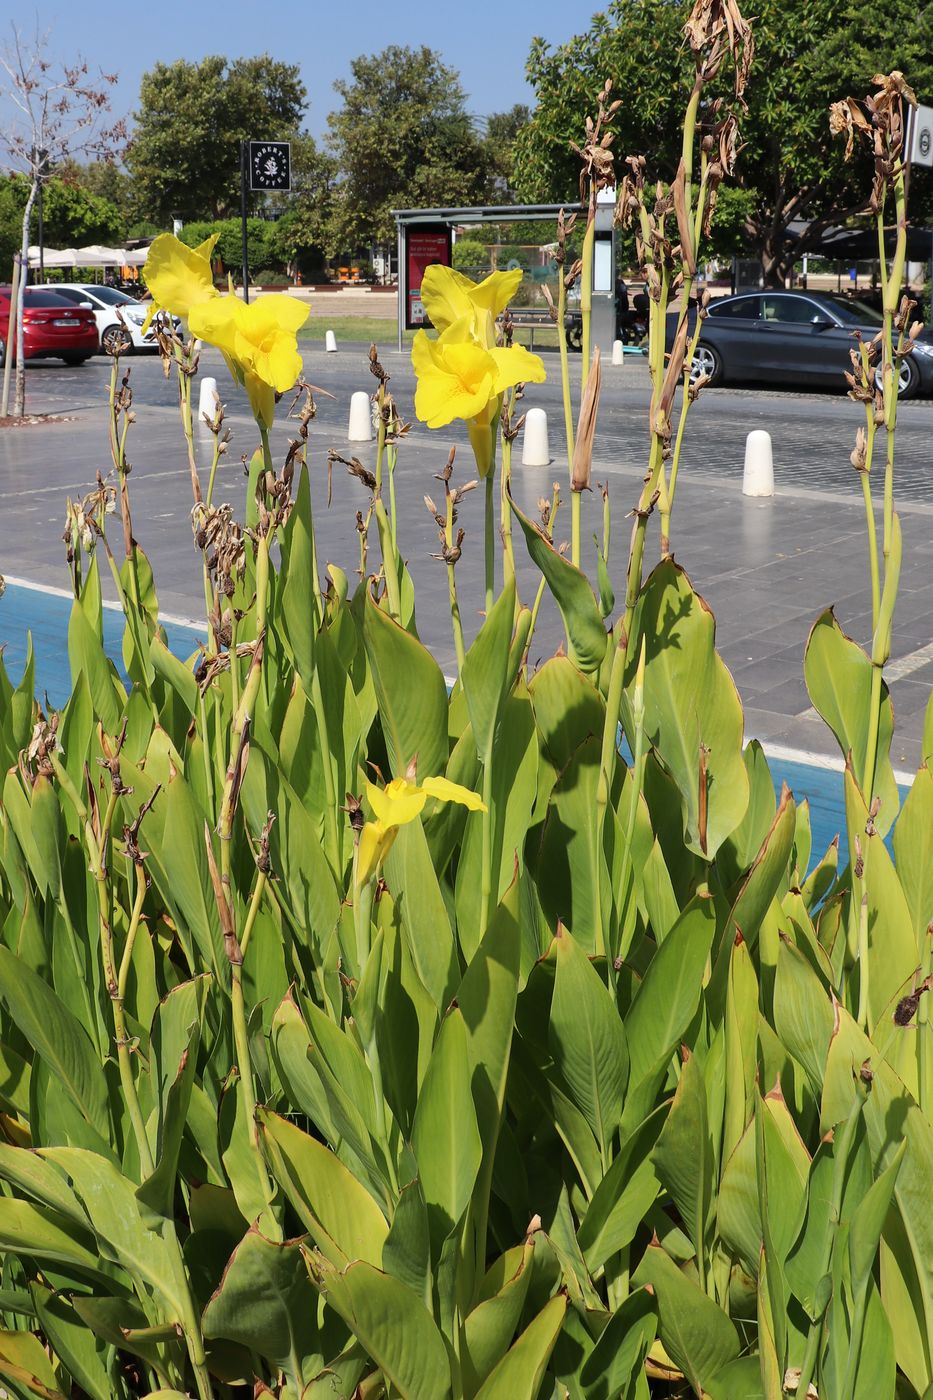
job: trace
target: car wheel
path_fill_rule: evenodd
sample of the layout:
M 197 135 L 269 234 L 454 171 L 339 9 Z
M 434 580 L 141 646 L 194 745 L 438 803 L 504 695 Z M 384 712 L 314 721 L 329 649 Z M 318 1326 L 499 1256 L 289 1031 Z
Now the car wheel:
M 112 325 L 105 328 L 101 335 L 101 351 L 106 355 L 127 354 L 132 348 L 131 344 L 127 344 L 130 334 L 118 325 Z
M 71 366 L 76 366 L 84 363 L 91 357 L 86 354 L 69 354 L 61 357 L 65 364 Z
M 716 385 L 721 383 L 723 379 L 723 366 L 721 354 L 712 346 L 701 341 L 696 347 L 690 379 L 695 380 L 701 377 L 705 377 L 710 385 Z
M 907 400 L 916 394 L 919 384 L 919 373 L 913 360 L 909 355 L 901 360 L 898 371 L 897 388 L 897 395 L 899 400 Z M 883 390 L 883 376 L 880 368 L 876 370 L 875 381 L 876 386 L 879 391 Z

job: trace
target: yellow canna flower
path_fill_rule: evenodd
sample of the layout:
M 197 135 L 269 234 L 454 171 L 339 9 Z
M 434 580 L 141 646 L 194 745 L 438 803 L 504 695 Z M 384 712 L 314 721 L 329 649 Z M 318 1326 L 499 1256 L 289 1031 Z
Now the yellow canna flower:
M 190 248 L 171 234 L 162 234 L 155 238 L 150 248 L 144 270 L 145 281 L 152 296 L 152 303 L 145 323 L 147 328 L 156 312 L 164 310 L 173 315 L 187 318 L 192 307 L 220 296 L 213 284 L 211 254 L 220 234 L 213 235 L 195 248 Z
M 493 273 L 477 284 L 456 269 L 433 263 L 425 269 L 422 280 L 420 296 L 432 323 L 439 333 L 466 317 L 470 320 L 470 335 L 487 349 L 496 346 L 495 319 L 513 298 L 522 280 L 522 269 Z
M 521 346 L 487 348 L 472 336 L 469 316 L 463 316 L 434 340 L 423 330 L 416 334 L 412 350 L 412 362 L 417 378 L 415 409 L 417 416 L 431 428 L 440 428 L 459 418 L 466 421 L 480 474 L 487 477 L 493 466 L 497 424 L 504 390 L 519 383 L 544 381 L 546 375 L 542 360 Z
M 275 392 L 283 393 L 292 387 L 302 372 L 302 360 L 297 348 L 296 334 L 310 314 L 310 307 L 287 295 L 273 294 L 247 304 L 230 295 L 192 307 L 188 325 L 194 335 L 221 349 L 233 374 L 246 388 L 254 414 L 261 426 L 270 429 L 274 414 Z
M 485 805 L 475 792 L 441 777 L 428 777 L 419 784 L 408 778 L 393 779 L 383 788 L 371 782 L 366 782 L 367 796 L 376 820 L 364 824 L 360 835 L 357 859 L 356 883 L 359 887 L 375 876 L 389 852 L 400 827 L 414 821 L 421 813 L 428 799 L 432 797 L 444 802 L 459 802 L 474 811 L 486 811 Z

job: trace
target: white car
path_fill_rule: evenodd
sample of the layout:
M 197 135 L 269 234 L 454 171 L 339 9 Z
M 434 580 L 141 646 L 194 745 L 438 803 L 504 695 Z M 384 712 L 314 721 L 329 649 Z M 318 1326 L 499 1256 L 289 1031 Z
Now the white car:
M 143 335 L 143 326 L 149 311 L 149 305 L 141 303 L 126 293 L 105 285 L 88 284 L 48 283 L 49 287 L 70 301 L 90 306 L 94 313 L 100 338 L 101 350 L 106 354 L 122 330 L 118 308 L 122 315 L 123 325 L 131 337 L 133 349 L 155 349 L 156 345 L 154 330 L 151 325 Z M 181 322 L 177 317 L 173 319 L 176 330 L 181 330 Z

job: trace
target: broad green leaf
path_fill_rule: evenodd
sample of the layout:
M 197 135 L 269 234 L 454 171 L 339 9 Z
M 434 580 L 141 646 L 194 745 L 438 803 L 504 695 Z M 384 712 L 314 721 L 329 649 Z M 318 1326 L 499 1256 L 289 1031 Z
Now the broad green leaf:
M 599 832 L 595 818 L 601 749 L 601 737 L 592 734 L 576 750 L 554 784 L 539 848 L 534 863 L 542 906 L 552 926 L 559 921 L 570 930 L 575 940 L 591 952 L 605 952 L 604 947 L 597 947 L 597 932 L 602 924 L 599 907 L 608 908 L 610 893 L 606 863 L 599 842 Z
M 787 1050 L 803 1066 L 814 1094 L 819 1097 L 827 1055 L 833 1031 L 833 1006 L 823 986 L 805 957 L 795 946 L 782 938 L 779 948 L 774 988 L 774 1027 Z
M 28 1061 L 9 1046 L 0 1042 L 0 1106 L 23 1117 L 28 1117 L 29 1107 L 29 1089 L 31 1070 Z
M 636 1084 L 669 1061 L 694 1015 L 700 1000 L 704 975 L 716 928 L 716 917 L 712 899 L 700 895 L 687 907 L 653 956 L 626 1017 L 626 1026 L 631 1065 L 631 1083 Z
M 577 1232 L 578 1241 L 591 1274 L 596 1274 L 611 1257 L 630 1244 L 659 1192 L 661 1185 L 652 1155 L 668 1112 L 667 1105 L 662 1105 L 625 1138 L 596 1189 Z
M 427 1208 L 420 1180 L 416 1178 L 400 1191 L 388 1235 L 383 1246 L 382 1263 L 384 1270 L 405 1284 L 429 1307 L 431 1306 L 431 1263 L 430 1236 Z
M 515 504 L 510 495 L 511 507 L 521 527 L 530 556 L 545 578 L 563 618 L 574 657 L 584 671 L 593 673 L 601 666 L 608 644 L 607 632 L 589 582 L 584 574 L 573 564 L 562 556 Z
M 646 639 L 646 658 L 644 693 L 646 737 L 677 784 L 681 796 L 684 839 L 691 850 L 710 860 L 743 819 L 748 805 L 749 782 L 742 754 L 743 717 L 741 704 L 732 678 L 715 649 L 715 621 L 706 603 L 693 589 L 684 571 L 669 558 L 657 565 L 641 589 L 631 636 Z M 631 646 L 626 681 L 627 695 L 633 684 L 640 649 Z M 630 745 L 634 737 L 627 703 L 622 709 Z
M 76 1383 L 94 1400 L 113 1400 L 113 1384 L 109 1369 L 108 1347 L 94 1335 L 62 1293 L 56 1293 L 39 1283 L 32 1283 L 31 1288 L 39 1323 L 53 1350 L 67 1368 Z
M 404 1284 L 364 1262 L 352 1264 L 342 1273 L 316 1255 L 306 1255 L 312 1277 L 328 1303 L 339 1315 L 400 1394 L 408 1400 L 447 1400 L 451 1392 L 450 1369 L 444 1340 L 427 1308 Z
M 689 1380 L 697 1394 L 701 1394 L 727 1364 L 738 1356 L 740 1348 L 739 1337 L 731 1320 L 688 1276 L 680 1271 L 659 1246 L 652 1244 L 647 1249 L 633 1277 L 636 1285 L 650 1285 L 657 1299 L 660 1339 L 669 1356 Z
M 849 1222 L 848 1237 L 850 1283 L 856 1299 L 865 1292 L 875 1267 L 881 1236 L 899 1172 L 907 1149 L 907 1141 L 901 1141 L 890 1162 L 874 1182 L 854 1212 Z
M 656 1303 L 650 1292 L 642 1288 L 631 1293 L 609 1319 L 581 1369 L 580 1376 L 584 1400 L 616 1400 L 620 1396 L 629 1396 L 632 1379 L 642 1371 L 645 1357 L 655 1338 L 657 1327 Z
M 437 875 L 434 869 L 421 821 L 416 820 L 400 828 L 386 860 L 385 874 L 406 939 L 408 951 L 420 979 L 440 1012 L 447 1007 L 457 984 L 458 972 L 454 935 Z
M 100 1275 L 100 1255 L 89 1232 L 52 1209 L 14 1198 L 0 1198 L 0 1252 L 31 1257 L 43 1262 L 94 1275 Z
M 542 746 L 554 768 L 559 771 L 566 767 L 575 751 L 591 736 L 602 734 L 605 721 L 605 702 L 593 682 L 581 673 L 567 656 L 555 656 L 546 661 L 531 679 L 529 689 Z
M 471 1090 L 470 1047 L 463 1014 L 456 1006 L 448 1014 L 441 1026 L 418 1101 L 412 1133 L 412 1143 L 431 1223 L 431 1236 L 435 1252 L 459 1221 L 470 1202 L 482 1158 L 482 1146 Z
M 894 829 L 893 841 L 897 875 L 909 909 L 918 945 L 933 917 L 933 774 L 925 763 L 919 770 L 906 798 Z
M 729 885 L 751 866 L 759 852 L 773 823 L 776 811 L 775 791 L 766 755 L 759 741 L 753 738 L 744 748 L 743 759 L 749 782 L 749 803 L 741 822 L 724 844 L 717 860 L 726 873 L 725 878 Z
M 476 1400 L 535 1400 L 539 1392 L 547 1363 L 562 1326 L 567 1306 L 567 1299 L 560 1293 L 546 1304 L 498 1364 L 477 1393 Z
M 851 754 L 858 781 L 863 782 L 870 722 L 871 661 L 862 648 L 842 632 L 831 607 L 821 614 L 811 629 L 804 656 L 804 674 L 811 702 L 837 738 L 844 758 Z M 890 756 L 890 748 L 893 731 L 893 711 L 887 685 L 882 681 L 881 715 L 875 771 L 874 791 L 882 798 L 877 820 L 878 829 L 883 836 L 892 825 L 898 809 L 899 799 Z
M 0 1377 L 18 1388 L 23 1386 L 28 1394 L 43 1397 L 43 1400 L 65 1400 L 60 1381 L 39 1338 L 31 1333 L 22 1331 L 0 1331 Z
M 85 1119 L 98 1134 L 109 1140 L 106 1086 L 101 1064 L 82 1025 L 64 1005 L 49 986 L 4 946 L 0 945 L 0 999 L 23 1035 L 43 1059 Z
M 762 920 L 773 899 L 786 885 L 786 872 L 795 836 L 795 805 L 786 784 L 782 788 L 780 803 L 770 828 L 730 911 L 727 928 L 730 935 L 738 930 L 748 942 L 754 946 Z
M 869 1006 L 872 1024 L 878 1024 L 890 1003 L 912 977 L 923 956 L 914 929 L 913 912 L 907 902 L 895 866 L 878 830 L 867 835 L 868 812 L 851 772 L 847 769 L 845 776 L 846 819 L 850 832 L 859 831 L 864 861 L 864 883 L 868 897 Z
M 330 1149 L 284 1118 L 263 1109 L 260 1113 L 261 1133 L 273 1172 L 302 1222 L 324 1255 L 339 1267 L 356 1260 L 363 1260 L 379 1268 L 382 1261 L 382 1250 L 388 1234 L 388 1223 L 373 1198 Z
M 758 1071 L 757 1055 L 759 1008 L 759 989 L 747 943 L 737 936 L 731 951 L 726 996 L 725 1033 L 725 1091 L 722 1160 L 728 1159 L 752 1117 L 755 1083 Z
M 655 1170 L 671 1196 L 694 1246 L 698 1259 L 702 1259 L 705 1251 L 713 1184 L 713 1158 L 703 1073 L 695 1055 L 689 1055 L 682 1067 L 679 1081 L 670 1110 L 653 1152 Z
M 73 685 L 77 682 L 79 674 L 84 673 L 93 703 L 94 712 L 108 734 L 116 736 L 126 698 L 115 668 L 104 652 L 102 644 L 99 601 L 95 604 L 91 601 L 92 583 L 96 588 L 99 600 L 99 581 L 96 574 L 96 559 L 91 567 L 82 597 L 73 604 L 68 631 L 68 649 Z M 89 614 L 96 614 L 93 620 Z
M 515 578 L 507 582 L 466 655 L 460 678 L 468 709 L 478 756 L 482 761 L 491 755 L 499 710 L 508 680 L 509 648 L 512 635 L 515 604 Z
M 629 1053 L 621 1018 L 606 986 L 575 939 L 559 927 L 550 955 L 555 960 L 555 978 L 549 1026 L 549 1043 L 554 1062 L 577 1108 L 581 1111 L 600 1146 L 604 1161 L 608 1160 L 610 1139 L 620 1123 L 629 1069 Z
M 160 1065 L 161 1079 L 160 1108 L 156 1168 L 137 1190 L 137 1198 L 141 1205 L 155 1217 L 169 1220 L 173 1218 L 178 1163 L 196 1072 L 201 1028 L 196 1020 L 190 1027 L 188 1043 L 176 1065 L 174 1076 L 166 1082 L 168 1065 Z
M 760 1358 L 753 1356 L 739 1358 L 727 1364 L 708 1388 L 709 1400 L 767 1400 L 762 1385 Z
M 521 1316 L 533 1272 L 534 1236 L 526 1241 L 516 1268 L 492 1297 L 488 1297 L 470 1312 L 464 1323 L 461 1356 L 466 1387 L 469 1393 L 475 1392 L 508 1350 Z
M 281 1243 L 266 1239 L 255 1228 L 250 1230 L 231 1255 L 219 1287 L 204 1310 L 202 1326 L 205 1337 L 237 1342 L 267 1359 L 273 1366 L 284 1371 L 296 1388 L 312 1377 L 303 1375 L 302 1360 L 314 1358 L 313 1325 L 317 1299 L 298 1243 L 292 1240 Z
M 393 777 L 402 777 L 412 760 L 417 760 L 418 779 L 445 773 L 448 757 L 447 720 L 447 693 L 443 675 L 435 660 L 420 642 L 387 615 L 367 593 L 363 618 L 363 634 L 370 663 Z
M 294 663 L 306 692 L 310 694 L 314 668 L 316 623 L 314 597 L 314 548 L 310 488 L 307 464 L 301 467 L 292 510 L 283 532 L 281 541 L 284 583 L 281 595 L 282 619 L 282 637 L 286 648 Z

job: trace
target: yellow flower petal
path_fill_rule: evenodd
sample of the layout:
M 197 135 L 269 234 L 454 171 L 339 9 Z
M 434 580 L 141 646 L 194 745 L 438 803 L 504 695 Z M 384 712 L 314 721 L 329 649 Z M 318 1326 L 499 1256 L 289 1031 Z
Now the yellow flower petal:
M 404 825 L 414 820 L 423 810 L 426 800 L 426 793 L 417 785 L 404 778 L 391 780 L 384 789 L 369 781 L 366 782 L 367 795 L 373 811 L 379 822 L 386 827 Z
M 429 317 L 438 331 L 442 332 L 463 318 L 467 318 L 472 336 L 487 349 L 495 345 L 495 319 L 513 298 L 522 280 L 523 273 L 521 268 L 505 272 L 494 272 L 478 284 L 455 269 L 432 263 L 423 274 L 420 295 Z
M 456 802 L 466 806 L 473 811 L 485 811 L 486 807 L 479 795 L 467 788 L 441 777 L 427 777 L 420 786 L 424 793 L 443 802 Z
M 495 397 L 496 362 L 484 348 L 469 337 L 464 317 L 434 341 L 422 330 L 416 335 L 412 358 L 417 378 L 415 408 L 417 416 L 431 427 L 441 427 L 458 418 L 469 419 L 482 413 L 489 401 Z
M 379 824 L 365 823 L 360 833 L 356 867 L 356 882 L 358 886 L 363 885 L 376 874 L 379 865 L 387 853 L 386 840 L 387 834 Z
M 188 317 L 189 329 L 194 336 L 216 346 L 235 359 L 238 309 L 241 304 L 233 296 L 219 296 L 214 299 L 192 307 Z
M 181 317 L 187 317 L 191 308 L 219 296 L 213 285 L 210 261 L 197 250 L 189 248 L 171 234 L 163 234 L 155 238 L 150 248 L 144 271 L 146 283 L 157 306 Z
M 533 354 L 520 344 L 510 347 L 495 347 L 488 352 L 496 364 L 495 389 L 499 393 L 519 383 L 540 383 L 546 380 L 546 372 L 543 362 L 539 356 Z

